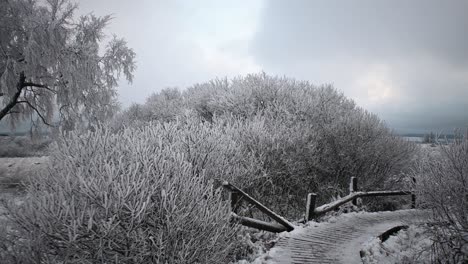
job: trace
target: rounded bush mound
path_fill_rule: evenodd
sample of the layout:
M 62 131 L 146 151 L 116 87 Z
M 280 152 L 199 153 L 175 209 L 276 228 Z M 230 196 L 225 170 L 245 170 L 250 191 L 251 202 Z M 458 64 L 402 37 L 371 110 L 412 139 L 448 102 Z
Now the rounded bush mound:
M 27 189 L 24 203 L 18 206 L 9 205 L 14 225 L 8 236 L 9 243 L 3 243 L 0 257 L 13 263 L 226 263 L 231 259 L 230 252 L 236 239 L 236 228 L 229 223 L 228 203 L 222 200 L 220 189 L 214 187 L 213 179 L 209 177 L 200 162 L 211 162 L 200 149 L 194 155 L 191 148 L 204 137 L 206 144 L 216 144 L 216 134 L 210 132 L 209 127 L 199 122 L 192 123 L 175 122 L 163 124 L 154 124 L 136 129 L 127 128 L 115 133 L 102 129 L 81 135 L 71 133 L 59 140 L 51 158 L 51 164 L 47 172 L 34 179 Z
M 388 189 L 392 187 L 390 182 L 398 182 L 411 165 L 415 150 L 415 144 L 403 140 L 396 135 L 376 116 L 360 108 L 351 100 L 329 85 L 316 86 L 306 82 L 284 77 L 275 77 L 260 73 L 232 79 L 219 79 L 195 85 L 179 93 L 172 90 L 166 90 L 150 97 L 144 105 L 131 107 L 133 110 L 122 114 L 120 120 L 126 120 L 131 127 L 147 120 L 156 120 L 162 123 L 173 122 L 178 119 L 185 120 L 187 113 L 198 118 L 199 122 L 209 124 L 226 135 L 225 139 L 237 146 L 236 152 L 247 156 L 245 161 L 238 155 L 232 158 L 228 155 L 223 155 L 227 161 L 234 159 L 232 166 L 221 166 L 224 168 L 235 167 L 243 172 L 230 173 L 229 179 L 279 213 L 293 219 L 301 217 L 307 193 L 316 191 L 320 203 L 329 202 L 332 197 L 347 195 L 350 177 L 358 177 L 360 187 L 365 190 Z M 217 163 L 212 163 L 208 170 L 218 167 Z M 397 177 L 397 181 L 388 181 Z M 141 114 L 142 108 L 146 114 Z
M 396 186 L 385 186 L 391 178 L 403 175 L 411 165 L 415 151 L 415 145 L 402 139 L 393 133 L 377 116 L 366 111 L 359 107 L 351 100 L 329 85 L 316 86 L 306 82 L 284 77 L 273 77 L 262 73 L 249 75 L 230 80 L 224 79 L 196 85 L 188 89 L 184 94 L 186 107 L 208 122 L 224 122 L 234 117 L 246 124 L 248 129 L 240 131 L 235 139 L 242 147 L 254 154 L 262 165 L 262 172 L 255 177 L 256 181 L 251 191 L 256 193 L 268 204 L 277 208 L 280 213 L 298 218 L 303 211 L 306 193 L 318 192 L 320 202 L 328 202 L 331 197 L 347 195 L 350 177 L 358 177 L 360 187 L 365 190 L 373 190 L 385 187 L 386 189 Z

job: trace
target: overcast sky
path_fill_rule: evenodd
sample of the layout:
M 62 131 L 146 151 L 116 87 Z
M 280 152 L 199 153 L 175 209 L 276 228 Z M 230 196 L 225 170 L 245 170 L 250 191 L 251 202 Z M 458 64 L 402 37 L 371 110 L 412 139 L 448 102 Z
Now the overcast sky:
M 125 38 L 137 54 L 137 67 L 134 83 L 130 86 L 123 81 L 119 90 L 121 102 L 126 106 L 133 102 L 143 102 L 148 95 L 169 86 L 182 88 L 217 77 L 232 76 L 262 71 L 274 75 L 283 75 L 309 81 L 315 84 L 331 83 L 364 108 L 377 114 L 393 128 L 404 133 L 432 130 L 450 132 L 456 127 L 468 127 L 468 0 L 399 0 L 307 1 L 239 0 L 235 1 L 123 0 L 79 0 L 79 14 L 93 12 L 98 15 L 113 14 L 114 18 L 108 32 Z

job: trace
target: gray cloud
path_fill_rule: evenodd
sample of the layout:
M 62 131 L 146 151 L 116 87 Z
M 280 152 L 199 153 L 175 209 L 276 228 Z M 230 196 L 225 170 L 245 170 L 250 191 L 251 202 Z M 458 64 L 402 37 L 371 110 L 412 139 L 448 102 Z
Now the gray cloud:
M 318 58 L 334 56 L 346 56 L 371 57 L 376 60 L 387 59 L 403 56 L 436 56 L 440 59 L 447 60 L 451 63 L 468 64 L 468 54 L 466 50 L 468 46 L 468 34 L 465 34 L 468 27 L 468 1 L 462 0 L 441 1 L 437 0 L 418 0 L 413 1 L 397 0 L 393 1 L 373 0 L 341 1 L 337 0 L 323 1 L 309 1 L 305 0 L 279 1 L 271 0 L 264 11 L 263 18 L 257 38 L 263 42 L 253 46 L 253 52 L 264 61 L 268 61 L 278 57 L 287 60 L 297 60 L 309 57 Z M 284 53 L 279 53 L 272 57 L 268 49 L 270 45 L 282 49 Z
M 196 2 L 180 0 L 163 1 L 145 0 L 134 1 L 122 0 L 79 0 L 79 13 L 84 14 L 92 12 L 100 16 L 110 14 L 114 17 L 109 26 L 108 31 L 126 39 L 137 55 L 137 67 L 133 84 L 129 85 L 122 81 L 119 88 L 120 99 L 126 107 L 132 102 L 144 102 L 145 98 L 152 93 L 167 87 L 177 87 L 184 88 L 199 82 L 203 82 L 221 76 L 233 76 L 255 68 L 250 59 L 245 57 L 248 42 L 243 34 L 249 31 L 259 9 L 260 4 L 250 0 L 228 1 L 201 0 Z
M 271 0 L 265 7 L 259 29 L 251 44 L 250 51 L 255 60 L 267 71 L 279 74 L 285 74 L 317 82 L 331 82 L 366 108 L 377 113 L 392 126 L 402 131 L 417 131 L 433 129 L 449 129 L 468 125 L 468 15 L 468 1 L 457 0 L 445 1 L 430 0 L 406 1 L 361 0 L 353 1 L 277 1 Z
M 355 0 L 351 1 L 331 0 L 250 0 L 228 1 L 202 0 L 194 2 L 181 0 L 165 1 L 143 0 L 136 1 L 120 0 L 80 0 L 78 14 L 93 12 L 98 15 L 114 14 L 114 18 L 110 24 L 108 32 L 125 38 L 137 54 L 137 67 L 133 85 L 122 82 L 119 88 L 120 99 L 126 107 L 132 102 L 143 102 L 151 93 L 169 86 L 185 87 L 217 77 L 231 76 L 264 70 L 269 73 L 289 76 L 318 83 L 332 83 L 363 107 L 380 115 L 392 127 L 404 132 L 449 129 L 468 125 L 468 18 L 468 0 Z

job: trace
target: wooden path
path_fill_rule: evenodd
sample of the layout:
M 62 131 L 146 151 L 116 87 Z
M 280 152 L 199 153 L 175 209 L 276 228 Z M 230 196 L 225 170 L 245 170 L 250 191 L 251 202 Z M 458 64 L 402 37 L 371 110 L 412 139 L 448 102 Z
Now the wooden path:
M 362 244 L 374 237 L 395 226 L 412 224 L 424 222 L 429 219 L 430 213 L 426 211 L 412 210 L 403 210 L 391 212 L 365 213 L 359 214 L 355 213 L 338 217 L 336 222 L 332 223 L 318 223 L 310 222 L 311 225 L 302 229 L 292 231 L 281 238 L 266 258 L 268 263 L 300 264 L 305 263 L 362 263 L 359 253 Z

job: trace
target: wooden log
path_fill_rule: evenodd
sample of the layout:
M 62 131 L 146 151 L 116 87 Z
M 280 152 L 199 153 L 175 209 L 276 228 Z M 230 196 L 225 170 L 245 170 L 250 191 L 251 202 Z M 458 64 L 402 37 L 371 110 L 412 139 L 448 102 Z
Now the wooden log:
M 306 213 L 305 218 L 306 221 L 311 221 L 315 216 L 315 212 L 316 200 L 317 194 L 313 193 L 309 193 L 307 197 Z
M 288 231 L 285 226 L 279 224 L 267 222 L 247 217 L 245 217 L 239 216 L 232 212 L 231 217 L 232 219 L 242 225 L 254 228 L 261 230 L 277 233 Z
M 383 196 L 390 196 L 407 195 L 411 195 L 412 193 L 411 191 L 407 191 L 402 190 L 398 191 L 377 191 L 361 192 L 361 197 L 366 197 Z
M 385 242 L 391 236 L 395 234 L 399 231 L 403 229 L 407 229 L 410 228 L 406 225 L 399 225 L 401 226 L 396 226 L 386 231 L 377 237 L 383 242 Z
M 231 191 L 229 192 L 230 196 L 230 203 L 231 211 L 235 213 L 237 213 L 240 206 L 241 201 L 239 193 L 234 191 Z
M 332 210 L 356 198 L 361 197 L 362 193 L 360 192 L 355 192 L 353 193 L 348 195 L 331 203 L 327 204 L 321 206 L 316 208 L 314 211 L 315 211 L 315 215 L 318 215 L 323 214 Z
M 235 191 L 242 195 L 244 200 L 247 201 L 256 207 L 271 218 L 279 223 L 285 227 L 287 231 L 291 231 L 294 230 L 294 225 L 262 204 L 237 187 L 233 185 L 226 181 L 222 183 L 224 187 L 232 191 Z
M 358 191 L 357 185 L 358 181 L 356 177 L 351 177 L 350 186 L 350 194 Z M 357 198 L 356 198 L 352 200 L 352 204 L 356 206 L 357 206 Z
M 332 210 L 354 199 L 361 197 L 387 196 L 402 195 L 409 195 L 413 193 L 410 191 L 371 191 L 369 192 L 355 192 L 333 202 L 328 204 L 323 205 L 315 209 L 315 214 L 318 215 L 323 214 Z

